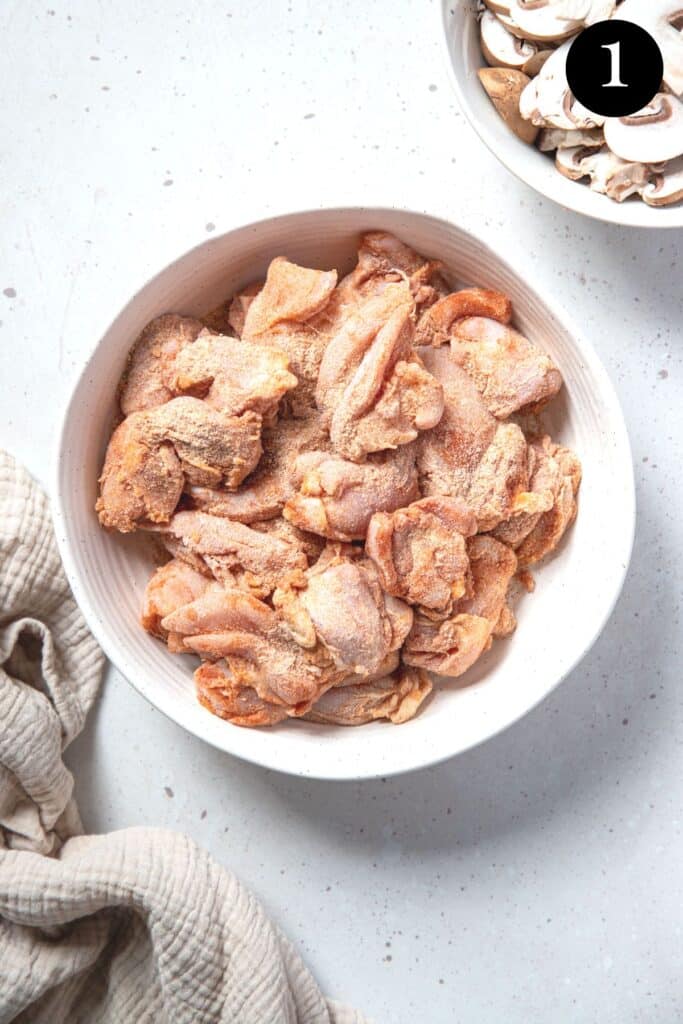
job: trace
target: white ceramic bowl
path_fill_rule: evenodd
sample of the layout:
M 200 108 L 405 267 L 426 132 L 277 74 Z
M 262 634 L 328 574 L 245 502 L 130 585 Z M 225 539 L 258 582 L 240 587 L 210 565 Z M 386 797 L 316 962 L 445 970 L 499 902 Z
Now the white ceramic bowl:
M 614 390 L 593 349 L 556 308 L 535 293 L 530 283 L 478 240 L 450 223 L 421 214 L 381 209 L 337 209 L 296 213 L 251 224 L 205 242 L 160 272 L 131 299 L 96 346 L 77 383 L 65 415 L 59 444 L 54 506 L 57 536 L 68 577 L 91 629 L 114 664 L 149 701 L 182 726 L 220 749 L 265 766 L 297 775 L 341 779 L 383 776 L 433 764 L 481 742 L 521 717 L 557 685 L 588 650 L 604 626 L 622 586 L 631 552 L 635 518 L 632 464 L 626 430 Z M 517 326 L 553 354 L 567 385 L 547 419 L 553 434 L 577 450 L 585 467 L 579 518 L 558 554 L 537 574 L 537 591 L 520 602 L 518 630 L 510 640 L 500 641 L 461 681 L 441 686 L 417 718 L 399 727 L 379 722 L 356 729 L 290 722 L 270 730 L 243 730 L 213 716 L 196 702 L 192 682 L 193 658 L 174 656 L 140 627 L 138 619 L 143 591 L 153 567 L 147 536 L 105 534 L 94 513 L 98 475 L 114 418 L 116 387 L 130 347 L 143 325 L 166 310 L 199 315 L 251 280 L 263 276 L 270 259 L 281 253 L 305 265 L 351 269 L 359 232 L 374 228 L 390 230 L 421 252 L 441 259 L 455 279 L 503 290 L 513 299 Z
M 683 227 L 683 203 L 654 209 L 636 197 L 621 203 L 594 192 L 583 182 L 572 182 L 557 171 L 551 158 L 517 138 L 504 123 L 480 84 L 477 74 L 479 68 L 486 65 L 480 47 L 476 0 L 441 0 L 440 15 L 451 76 L 461 109 L 483 141 L 500 161 L 515 175 L 543 195 L 569 209 L 603 221 L 630 226 L 653 228 Z

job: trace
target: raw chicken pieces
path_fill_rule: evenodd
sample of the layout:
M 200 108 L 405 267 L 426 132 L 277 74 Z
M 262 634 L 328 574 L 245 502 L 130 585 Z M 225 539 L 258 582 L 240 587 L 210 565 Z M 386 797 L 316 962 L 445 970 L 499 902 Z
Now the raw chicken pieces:
M 553 552 L 576 516 L 581 467 L 576 455 L 544 434 L 537 414 L 562 388 L 561 373 L 541 347 L 512 327 L 512 305 L 505 294 L 476 287 L 451 289 L 440 261 L 422 256 L 387 232 L 373 231 L 360 238 L 356 267 L 338 281 L 336 270 L 305 268 L 280 255 L 271 262 L 265 280 L 251 282 L 202 319 L 167 313 L 146 326 L 133 347 L 119 391 L 120 418 L 106 451 L 96 509 L 103 527 L 121 532 L 147 530 L 171 558 L 151 576 L 143 601 L 142 626 L 175 653 L 198 655 L 195 683 L 198 701 L 210 712 L 238 726 L 261 727 L 301 718 L 311 723 L 349 727 L 381 720 L 399 724 L 414 717 L 433 689 L 429 673 L 458 678 L 500 637 L 511 635 L 516 625 L 510 602 L 514 578 Z
M 471 592 L 454 605 L 448 617 L 439 621 L 418 612 L 404 649 L 404 662 L 450 677 L 457 677 L 470 668 L 483 652 L 489 648 L 496 629 L 503 634 L 514 630 L 514 620 L 506 605 L 508 587 L 517 567 L 517 557 L 507 546 L 486 535 L 479 535 L 470 539 L 467 546 L 471 578 L 470 584 Z
M 413 346 L 415 304 L 407 283 L 387 284 L 382 292 L 363 304 L 332 338 L 326 348 L 319 368 L 316 397 L 323 424 L 328 429 L 333 448 L 341 456 L 360 463 L 370 453 L 394 448 L 414 440 L 420 430 L 428 430 L 439 422 L 443 412 L 443 393 L 440 384 L 426 371 Z
M 288 717 L 286 706 L 271 703 L 261 698 L 255 689 L 239 681 L 232 673 L 227 663 L 223 659 L 215 662 L 204 661 L 195 673 L 195 684 L 198 701 L 210 712 L 239 726 L 252 727 L 274 725 Z
M 562 377 L 550 359 L 539 347 L 508 326 L 486 317 L 469 317 L 456 323 L 451 342 L 451 355 L 471 378 L 481 395 L 488 410 L 499 419 L 503 419 L 520 410 L 538 410 L 558 393 L 562 385 Z
M 171 380 L 173 390 L 178 393 L 189 393 L 205 399 L 208 405 L 229 415 L 239 415 L 249 410 L 259 413 L 266 419 L 275 418 L 280 400 L 286 392 L 296 387 L 298 379 L 288 370 L 289 360 L 283 352 L 260 345 L 250 345 L 237 339 L 212 335 L 204 331 L 193 344 L 184 347 L 176 356 Z
M 300 267 L 279 256 L 271 262 L 264 286 L 248 305 L 244 319 L 242 340 L 274 348 L 285 353 L 289 361 L 289 367 L 299 383 L 290 400 L 290 410 L 294 415 L 303 416 L 314 406 L 313 397 L 320 362 L 329 336 L 318 322 L 334 291 L 337 279 L 336 271 L 320 271 Z
M 417 346 L 429 345 L 437 347 L 449 341 L 456 326 L 463 318 L 474 317 L 487 317 L 504 324 L 508 324 L 512 316 L 512 306 L 510 300 L 501 293 L 478 288 L 469 288 L 448 294 L 438 300 L 424 312 L 417 325 L 415 342 Z
M 142 624 L 147 631 L 167 642 L 171 650 L 182 650 L 182 638 L 175 637 L 162 627 L 161 621 L 180 608 L 191 603 L 204 594 L 212 584 L 211 577 L 200 572 L 181 560 L 173 559 L 155 571 L 146 588 L 141 618 Z
M 368 559 L 358 559 L 353 549 L 345 551 L 343 546 L 332 546 L 323 552 L 316 564 L 306 572 L 303 580 L 297 577 L 290 578 L 284 587 L 276 592 L 273 599 L 274 606 L 279 609 L 293 636 L 303 648 L 314 648 L 320 643 L 326 648 L 337 667 L 359 675 L 370 675 L 386 662 L 388 656 L 400 648 L 412 625 L 413 615 L 409 607 L 382 590 L 375 565 Z
M 239 588 L 224 587 L 218 584 L 191 603 L 178 609 L 163 619 L 160 625 L 169 632 L 182 637 L 185 651 L 192 651 L 210 660 L 225 659 L 236 682 L 256 691 L 261 700 L 284 707 L 289 715 L 297 716 L 306 712 L 327 688 L 351 674 L 335 664 L 328 650 L 321 643 L 307 648 L 296 642 L 286 624 L 273 608 Z
M 425 671 L 402 665 L 400 670 L 371 682 L 364 682 L 333 687 L 324 693 L 305 717 L 310 720 L 324 724 L 349 725 L 362 725 L 380 719 L 387 719 L 397 725 L 414 717 L 423 701 L 431 694 L 432 684 Z
M 283 514 L 287 520 L 301 528 L 332 539 L 343 540 L 364 539 L 370 519 L 375 511 L 392 511 L 408 504 L 419 496 L 416 456 L 413 446 L 405 446 L 394 453 L 371 456 L 362 465 L 350 462 L 324 452 L 312 451 L 299 456 L 294 465 L 293 474 L 298 483 L 297 493 L 284 505 Z
M 179 397 L 148 411 L 132 413 L 115 430 L 108 447 L 100 482 L 100 496 L 96 506 L 102 525 L 128 533 L 147 523 L 166 524 L 177 505 L 186 483 L 236 488 L 257 464 L 262 451 L 260 438 L 261 416 L 251 411 L 238 416 L 229 416 L 217 411 L 201 400 L 190 397 Z
M 521 567 L 527 567 L 534 564 L 553 551 L 577 515 L 577 497 L 581 479 L 581 465 L 574 453 L 567 448 L 553 443 L 547 435 L 529 444 L 534 467 L 531 478 L 532 493 L 542 496 L 542 506 L 539 512 L 518 513 L 506 523 L 500 524 L 494 534 L 515 549 Z
M 448 495 L 464 501 L 476 516 L 480 533 L 492 529 L 515 513 L 522 503 L 528 504 L 529 468 L 528 444 L 520 427 L 510 422 L 501 423 L 490 413 L 470 376 L 460 367 L 447 348 L 424 349 L 419 350 L 427 367 L 443 385 L 445 398 L 445 412 L 437 428 L 419 437 L 417 461 L 422 492 L 427 495 Z
M 372 231 L 362 236 L 359 246 L 357 266 L 340 284 L 336 293 L 340 304 L 350 303 L 358 305 L 368 297 L 380 291 L 387 283 L 406 280 L 416 305 L 416 311 L 419 315 L 450 291 L 442 272 L 443 268 L 440 261 L 423 257 L 393 235 L 380 231 Z
M 274 426 L 264 430 L 262 436 L 263 453 L 257 467 L 237 490 L 231 491 L 225 489 L 190 487 L 189 493 L 195 506 L 217 515 L 224 516 L 240 522 L 249 523 L 272 520 L 280 515 L 286 503 L 296 492 L 301 475 L 293 471 L 301 452 L 322 448 L 329 440 L 317 416 L 306 420 L 290 419 L 280 419 Z
M 380 512 L 373 514 L 367 530 L 366 551 L 377 566 L 381 584 L 385 591 L 412 604 L 439 611 L 447 609 L 453 600 L 462 597 L 466 590 L 469 567 L 465 538 L 476 534 L 477 518 L 461 500 L 442 497 L 432 497 L 422 499 L 391 514 Z
M 175 514 L 160 536 L 168 549 L 177 558 L 212 576 L 225 585 L 240 586 L 259 597 L 266 597 L 274 590 L 286 574 L 304 573 L 308 568 L 308 560 L 300 544 L 287 541 L 274 535 L 255 530 L 246 525 L 199 511 L 182 511 Z
M 200 320 L 175 314 L 164 314 L 149 323 L 141 333 L 130 354 L 122 382 L 119 397 L 121 411 L 125 417 L 133 412 L 143 411 L 163 404 L 173 398 L 172 380 L 175 359 L 183 347 L 193 342 L 205 328 Z

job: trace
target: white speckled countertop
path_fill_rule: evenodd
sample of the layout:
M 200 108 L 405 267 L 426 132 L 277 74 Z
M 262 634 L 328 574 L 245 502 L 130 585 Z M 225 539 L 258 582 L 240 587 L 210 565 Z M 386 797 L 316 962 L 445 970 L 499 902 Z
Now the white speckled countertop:
M 300 948 L 326 991 L 355 1003 L 381 1024 L 586 1024 L 671 1024 L 683 1016 L 681 826 L 683 786 L 680 617 L 683 540 L 682 233 L 621 230 L 564 213 L 519 184 L 488 154 L 455 108 L 442 56 L 436 5 L 404 0 L 317 5 L 307 0 L 250 3 L 64 0 L 3 0 L 0 25 L 4 42 L 1 165 L 3 215 L 0 244 L 0 441 L 48 483 L 57 422 L 75 372 L 116 311 L 151 273 L 207 235 L 270 212 L 321 204 L 405 205 L 447 216 L 518 257 L 537 285 L 567 305 L 599 349 L 623 402 L 633 442 L 639 501 L 639 523 L 633 565 L 614 617 L 588 659 L 542 706 L 502 736 L 439 768 L 385 782 L 335 785 L 289 779 L 237 762 L 186 734 L 147 705 L 115 671 L 109 672 L 100 706 L 69 753 L 86 826 L 96 831 L 143 823 L 184 829 L 250 885 Z

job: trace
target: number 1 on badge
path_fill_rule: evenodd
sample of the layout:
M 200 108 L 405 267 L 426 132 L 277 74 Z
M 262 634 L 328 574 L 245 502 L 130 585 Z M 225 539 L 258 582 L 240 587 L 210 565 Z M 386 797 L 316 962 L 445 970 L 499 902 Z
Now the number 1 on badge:
M 620 42 L 617 41 L 611 44 L 603 44 L 601 48 L 610 51 L 611 63 L 611 79 L 605 85 L 605 87 L 627 87 L 627 83 L 621 82 L 621 63 Z

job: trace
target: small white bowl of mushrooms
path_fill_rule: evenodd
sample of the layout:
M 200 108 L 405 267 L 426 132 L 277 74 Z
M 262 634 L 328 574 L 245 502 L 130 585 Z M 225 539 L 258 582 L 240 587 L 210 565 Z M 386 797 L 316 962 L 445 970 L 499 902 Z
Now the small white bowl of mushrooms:
M 441 12 L 449 64 L 460 106 L 484 142 L 509 170 L 537 191 L 565 207 L 607 222 L 643 227 L 682 227 L 683 221 L 683 39 L 680 4 L 675 0 L 465 0 L 455 3 L 443 0 Z M 659 92 L 645 109 L 627 118 L 605 118 L 588 110 L 573 97 L 566 79 L 566 58 L 573 41 L 583 29 L 611 17 L 631 21 L 646 29 L 659 44 L 664 60 L 664 78 Z

